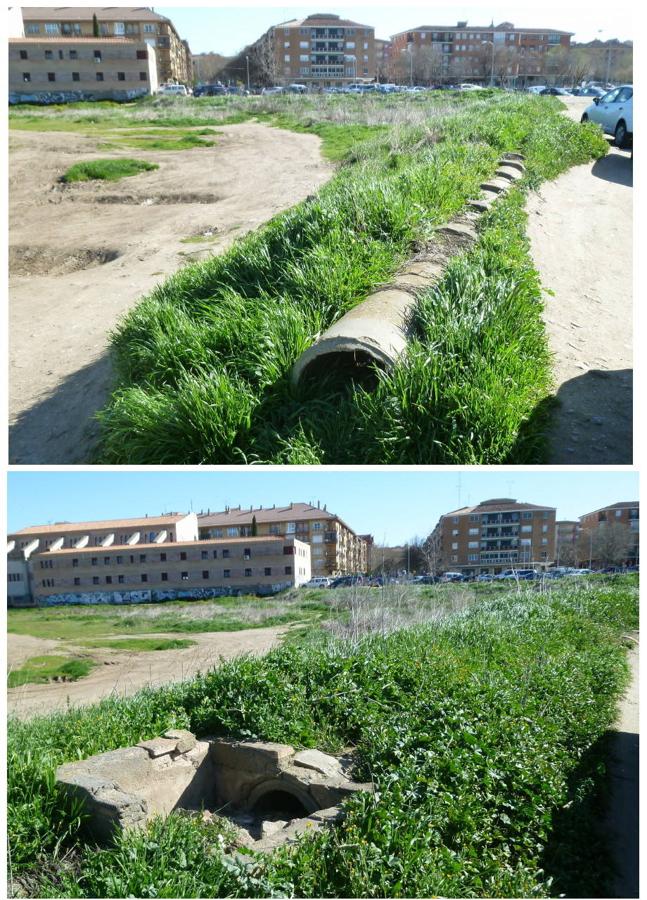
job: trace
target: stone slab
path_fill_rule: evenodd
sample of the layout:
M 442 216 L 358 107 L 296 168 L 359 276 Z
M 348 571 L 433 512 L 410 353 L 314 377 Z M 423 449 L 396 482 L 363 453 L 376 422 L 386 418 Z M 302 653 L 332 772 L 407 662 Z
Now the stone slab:
M 211 742 L 211 752 L 214 762 L 218 765 L 226 766 L 233 769 L 243 768 L 250 774 L 256 773 L 269 774 L 277 772 L 283 764 L 288 762 L 295 754 L 294 748 L 288 745 L 272 743 L 228 741 L 221 739 L 217 739 Z
M 341 765 L 337 759 L 322 752 L 315 749 L 306 749 L 296 754 L 292 761 L 296 766 L 312 770 L 328 777 L 340 776 L 343 774 Z
M 172 729 L 164 733 L 163 737 L 167 739 L 176 741 L 176 752 L 181 753 L 186 753 L 194 749 L 196 745 L 196 738 L 190 731 L 183 729 Z
M 149 740 L 140 742 L 136 746 L 141 747 L 146 750 L 151 758 L 155 758 L 176 752 L 177 740 L 162 738 L 156 738 Z

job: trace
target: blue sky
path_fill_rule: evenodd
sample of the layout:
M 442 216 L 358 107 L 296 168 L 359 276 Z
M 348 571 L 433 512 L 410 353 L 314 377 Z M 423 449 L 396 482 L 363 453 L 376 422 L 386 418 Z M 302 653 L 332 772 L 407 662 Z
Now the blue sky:
M 404 6 L 393 3 L 360 3 L 349 6 L 338 6 L 328 3 L 316 4 L 308 3 L 300 6 L 262 5 L 257 1 L 252 3 L 196 5 L 192 3 L 170 7 L 155 7 L 156 11 L 172 19 L 182 38 L 187 39 L 194 53 L 213 51 L 231 55 L 253 41 L 272 25 L 294 18 L 300 18 L 315 12 L 330 12 L 376 28 L 376 36 L 384 38 L 403 30 L 421 25 L 455 25 L 458 20 L 467 20 L 469 25 L 487 25 L 491 22 L 509 21 L 518 27 L 548 27 L 575 32 L 575 40 L 584 41 L 599 38 L 633 39 L 631 5 L 627 3 L 604 4 L 571 2 L 564 3 L 550 2 L 538 4 L 519 0 L 508 2 L 449 4 L 410 3 Z
M 299 501 L 324 503 L 359 533 L 372 533 L 377 541 L 397 544 L 430 532 L 440 515 L 458 507 L 493 497 L 505 497 L 557 507 L 559 518 L 570 519 L 610 503 L 638 498 L 638 474 L 630 471 L 565 471 L 487 470 L 395 471 L 386 468 L 378 471 L 317 470 L 311 471 L 270 470 L 253 467 L 235 471 L 139 471 L 11 472 L 8 476 L 8 531 L 51 522 L 126 517 L 174 511 L 221 509 L 225 506 L 282 505 Z

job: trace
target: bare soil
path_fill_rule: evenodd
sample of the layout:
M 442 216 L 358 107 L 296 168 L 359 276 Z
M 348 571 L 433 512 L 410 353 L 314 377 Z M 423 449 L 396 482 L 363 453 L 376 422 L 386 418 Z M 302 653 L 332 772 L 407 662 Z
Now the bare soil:
M 99 663 L 86 677 L 74 682 L 39 684 L 28 684 L 7 690 L 7 712 L 25 719 L 35 715 L 44 714 L 74 706 L 89 705 L 109 696 L 128 696 L 145 687 L 162 685 L 187 679 L 216 666 L 222 661 L 244 654 L 261 655 L 278 645 L 288 627 L 275 627 L 226 632 L 187 634 L 183 633 L 139 635 L 135 637 L 170 638 L 186 638 L 196 641 L 195 645 L 187 648 L 164 651 L 119 651 L 115 649 L 78 647 L 68 642 L 48 640 L 9 633 L 8 638 L 8 669 L 16 668 L 30 657 L 50 652 L 66 655 L 75 653 L 92 657 Z
M 632 464 L 633 301 L 632 280 L 633 163 L 630 152 L 611 147 L 608 156 L 591 164 L 574 167 L 530 197 L 527 206 L 531 252 L 545 289 L 552 292 L 545 297 L 545 320 L 551 349 L 554 355 L 554 380 L 559 404 L 552 414 L 549 464 Z M 567 114 L 578 122 L 589 98 L 570 98 Z
M 320 139 L 314 136 L 249 123 L 219 127 L 213 146 L 182 151 L 108 151 L 97 148 L 97 138 L 68 133 L 11 132 L 10 143 L 10 462 L 31 464 L 87 462 L 93 439 L 92 415 L 107 399 L 111 375 L 107 337 L 122 315 L 153 287 L 184 264 L 222 251 L 241 235 L 305 198 L 329 178 L 333 168 L 320 155 Z M 161 168 L 116 182 L 60 184 L 60 176 L 76 161 L 121 156 L 143 158 Z M 207 234 L 208 241 L 182 244 L 183 239 Z

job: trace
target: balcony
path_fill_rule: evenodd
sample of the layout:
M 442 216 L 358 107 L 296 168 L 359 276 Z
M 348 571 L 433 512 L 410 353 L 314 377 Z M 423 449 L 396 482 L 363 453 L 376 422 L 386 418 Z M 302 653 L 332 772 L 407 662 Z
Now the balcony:
M 519 525 L 512 525 L 505 527 L 483 527 L 481 530 L 481 538 L 487 540 L 505 537 L 516 537 L 519 532 Z

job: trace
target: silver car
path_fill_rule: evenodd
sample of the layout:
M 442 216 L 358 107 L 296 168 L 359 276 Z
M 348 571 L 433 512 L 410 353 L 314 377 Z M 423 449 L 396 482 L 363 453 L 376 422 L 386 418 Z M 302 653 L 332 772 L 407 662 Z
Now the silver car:
M 613 135 L 615 145 L 620 148 L 626 147 L 633 140 L 633 85 L 622 85 L 608 92 L 601 97 L 596 97 L 591 105 L 587 107 L 581 119 L 582 123 L 589 121 L 599 123 L 606 134 Z

